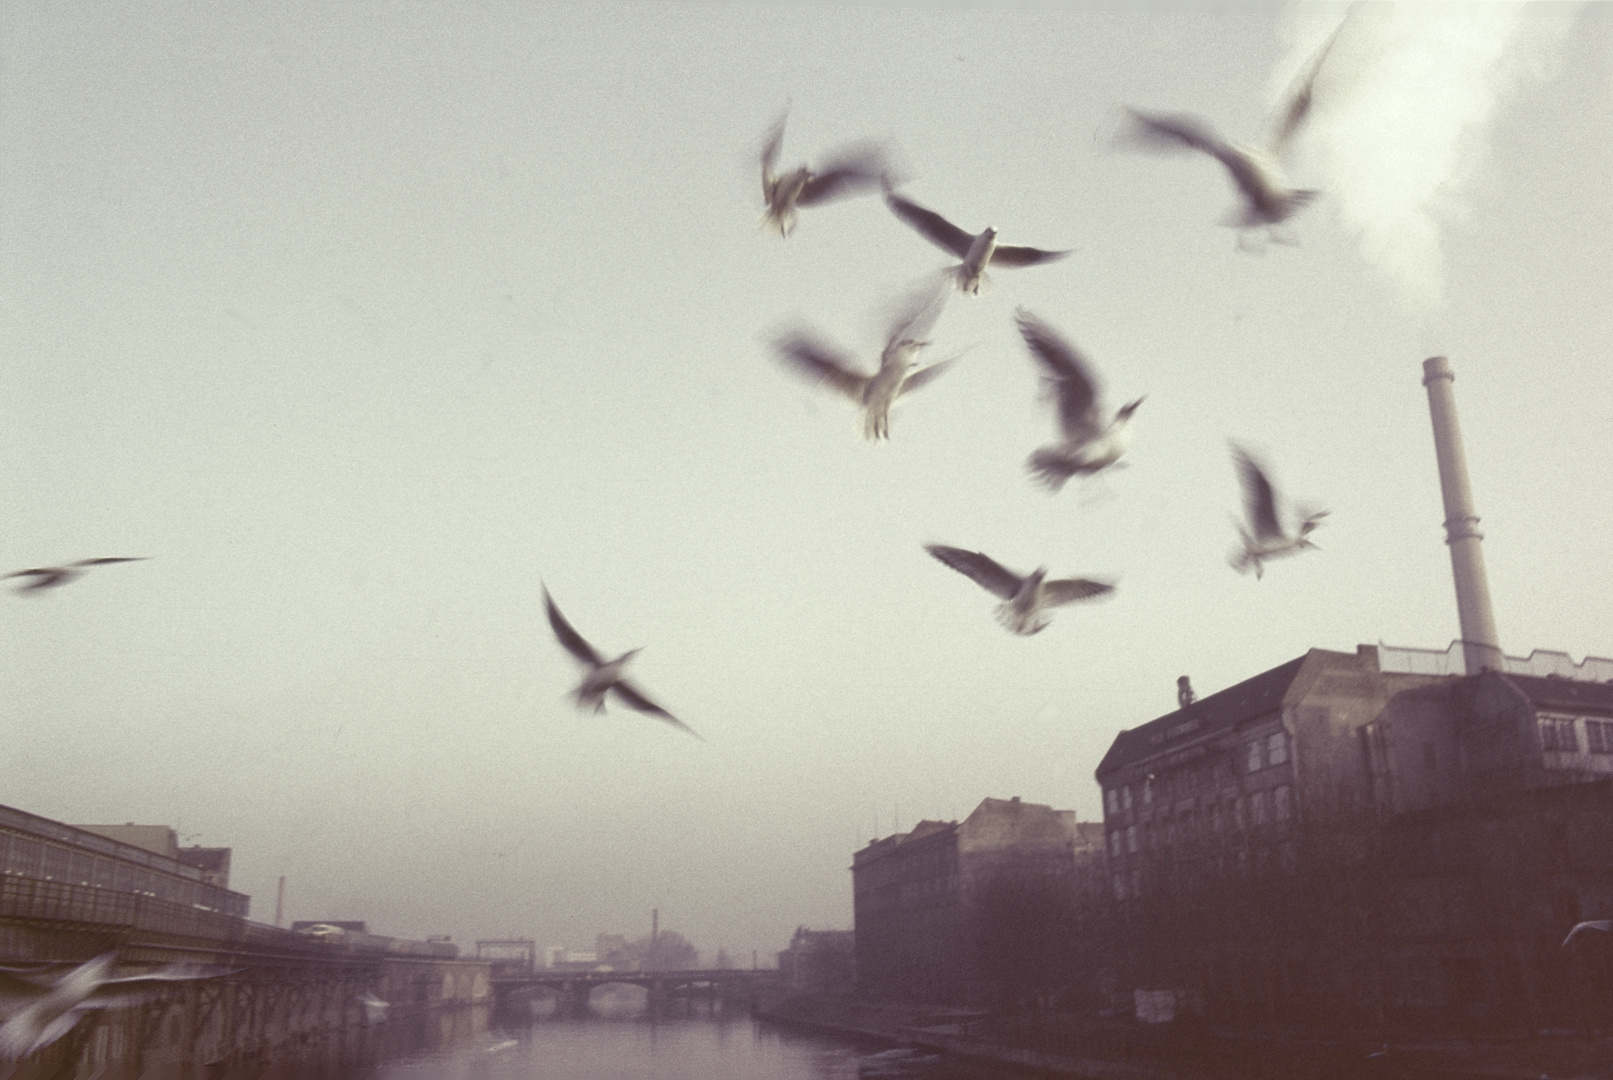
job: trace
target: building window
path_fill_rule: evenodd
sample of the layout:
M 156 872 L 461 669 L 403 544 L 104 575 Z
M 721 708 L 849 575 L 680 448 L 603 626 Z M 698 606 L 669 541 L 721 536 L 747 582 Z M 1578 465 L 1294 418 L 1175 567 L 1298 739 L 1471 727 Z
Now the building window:
M 1123 874 L 1117 874 L 1113 876 L 1113 886 L 1116 900 L 1120 901 L 1124 901 L 1127 897 L 1125 878 Z
M 1131 872 L 1129 886 L 1129 895 L 1135 897 L 1140 895 L 1140 869 L 1134 868 Z
M 1108 788 L 1105 793 L 1105 801 L 1107 812 L 1111 815 L 1117 814 L 1119 810 L 1118 790 L 1114 788 Z
M 1613 722 L 1585 719 L 1588 748 L 1589 752 L 1601 754 L 1613 754 Z
M 1234 816 L 1235 828 L 1240 831 L 1244 830 L 1246 827 L 1245 807 L 1243 798 L 1240 796 L 1234 800 Z
M 1137 827 L 1133 825 L 1126 828 L 1126 846 L 1128 853 L 1135 854 L 1139 849 L 1138 842 Z
M 1129 812 L 1132 808 L 1133 803 L 1131 787 L 1128 785 L 1122 789 L 1122 806 L 1123 810 Z
M 1269 765 L 1277 765 L 1285 763 L 1287 759 L 1287 739 L 1286 732 L 1280 731 L 1270 735 L 1267 740 L 1268 760 Z
M 1546 751 L 1554 751 L 1577 752 L 1578 746 L 1574 728 L 1574 718 L 1541 715 L 1538 720 L 1542 749 Z
M 1261 744 L 1258 740 L 1247 744 L 1246 771 L 1252 773 L 1258 771 L 1262 766 Z
M 1274 796 L 1274 815 L 1277 823 L 1284 824 L 1290 820 L 1292 809 L 1291 788 L 1286 784 L 1275 789 Z
M 1264 790 L 1253 794 L 1250 799 L 1251 821 L 1254 826 L 1263 826 L 1267 824 L 1267 794 Z
M 1149 780 L 1145 781 L 1142 787 L 1142 803 L 1146 806 L 1151 804 L 1153 800 L 1153 788 L 1152 777 Z

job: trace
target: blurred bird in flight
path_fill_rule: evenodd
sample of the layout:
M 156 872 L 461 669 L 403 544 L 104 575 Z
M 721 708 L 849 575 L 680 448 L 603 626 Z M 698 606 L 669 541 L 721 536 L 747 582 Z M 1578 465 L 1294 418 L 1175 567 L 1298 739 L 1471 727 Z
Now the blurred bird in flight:
M 20 594 L 40 591 L 62 586 L 82 576 L 88 567 L 133 561 L 145 561 L 146 557 L 103 557 L 83 560 L 62 566 L 25 569 L 0 576 L 0 580 L 22 577 L 31 577 L 35 580 L 19 586 L 14 591 Z
M 1359 4 L 1353 6 L 1303 70 L 1281 102 L 1266 146 L 1260 147 L 1227 141 L 1210 123 L 1197 116 L 1180 113 L 1155 113 L 1129 108 L 1132 126 L 1121 141 L 1143 148 L 1169 150 L 1197 150 L 1217 159 L 1226 169 L 1244 202 L 1224 223 L 1240 229 L 1240 246 L 1250 249 L 1246 231 L 1263 227 L 1272 241 L 1293 244 L 1293 238 L 1278 228 L 1312 201 L 1320 192 L 1296 187 L 1287 179 L 1281 163 L 1295 136 L 1311 114 L 1316 83 L 1328 55 Z
M 1046 609 L 1110 593 L 1115 589 L 1112 584 L 1086 579 L 1046 580 L 1047 569 L 1043 567 L 1023 577 L 1008 570 L 984 554 L 937 544 L 926 545 L 926 550 L 939 561 L 970 578 L 990 592 L 1004 600 L 997 610 L 997 619 L 1012 632 L 1023 635 L 1036 634 L 1050 624 Z
M 1262 467 L 1243 449 L 1235 444 L 1231 449 L 1244 493 L 1247 528 L 1239 526 L 1242 548 L 1234 552 L 1230 560 L 1232 566 L 1241 573 L 1253 569 L 1258 580 L 1263 574 L 1263 563 L 1271 559 L 1296 554 L 1305 549 L 1318 547 L 1307 538 L 1329 511 L 1300 510 L 1298 530 L 1290 536 L 1279 523 L 1274 489 Z
M 883 151 L 873 144 L 850 147 L 817 171 L 804 165 L 782 175 L 776 172 L 788 112 L 771 128 L 761 156 L 762 186 L 766 208 L 762 224 L 786 238 L 795 225 L 798 207 L 807 207 L 847 197 L 877 186 L 886 179 L 890 168 Z
M 1016 314 L 1019 329 L 1032 354 L 1041 363 L 1047 388 L 1056 404 L 1059 425 L 1063 435 L 1063 442 L 1036 450 L 1026 464 L 1033 475 L 1056 493 L 1072 475 L 1091 475 L 1117 463 L 1130 444 L 1130 419 L 1144 399 L 1139 398 L 1123 406 L 1110 418 L 1100 404 L 1097 381 L 1085 356 L 1030 313 L 1021 308 Z
M 1597 931 L 1605 933 L 1613 932 L 1613 920 L 1593 920 L 1580 922 L 1573 927 L 1563 942 L 1563 947 L 1567 947 L 1577 936 L 1586 931 Z
M 633 709 L 658 718 L 704 741 L 695 731 L 661 707 L 645 697 L 624 678 L 623 667 L 641 649 L 635 648 L 608 662 L 577 632 L 561 613 L 545 588 L 544 595 L 549 622 L 561 645 L 588 668 L 587 673 L 575 693 L 578 707 L 604 713 L 606 693 L 614 692 L 620 700 Z
M 52 981 L 46 974 L 19 974 L 15 968 L 0 972 L 0 1007 L 10 1012 L 0 1027 L 0 1060 L 17 1060 L 29 1056 L 61 1039 L 91 1010 L 136 1006 L 150 1000 L 175 983 L 222 977 L 233 971 L 196 965 L 170 965 L 148 973 L 113 977 L 117 954 L 109 951 L 68 971 Z
M 978 234 L 971 234 L 948 221 L 939 214 L 900 196 L 887 183 L 885 200 L 893 212 L 935 245 L 959 257 L 963 262 L 950 271 L 960 291 L 978 295 L 987 266 L 1022 267 L 1057 260 L 1069 255 L 1070 251 L 1053 251 L 1021 246 L 998 245 L 998 232 L 990 226 Z
M 864 437 L 871 440 L 889 439 L 889 412 L 897 398 L 930 382 L 950 365 L 951 359 L 918 368 L 915 363 L 919 352 L 930 344 L 928 337 L 944 306 L 947 293 L 944 281 L 939 288 L 925 287 L 901 305 L 888 332 L 878 369 L 872 376 L 852 369 L 849 356 L 805 333 L 795 332 L 775 342 L 780 355 L 803 373 L 828 384 L 864 408 Z

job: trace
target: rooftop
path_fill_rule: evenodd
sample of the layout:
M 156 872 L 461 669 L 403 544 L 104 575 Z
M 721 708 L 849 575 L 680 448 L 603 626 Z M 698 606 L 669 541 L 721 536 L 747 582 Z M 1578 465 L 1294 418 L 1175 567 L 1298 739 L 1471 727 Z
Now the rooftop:
M 1212 733 L 1229 730 L 1240 721 L 1277 710 L 1305 660 L 1306 654 L 1157 718 L 1137 728 L 1120 731 L 1095 772 L 1098 777 L 1133 762 L 1153 756 L 1175 742 L 1186 743 Z

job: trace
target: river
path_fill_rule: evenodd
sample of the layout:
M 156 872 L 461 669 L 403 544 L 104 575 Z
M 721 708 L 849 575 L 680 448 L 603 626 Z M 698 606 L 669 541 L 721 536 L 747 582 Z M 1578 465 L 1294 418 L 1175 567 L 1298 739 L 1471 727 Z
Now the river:
M 640 1008 L 599 1011 L 583 1020 L 548 1017 L 494 1018 L 487 1027 L 439 1049 L 397 1059 L 375 1072 L 378 1080 L 682 1080 L 984 1080 L 1002 1072 L 987 1073 L 931 1054 L 799 1031 L 752 1019 L 749 1015 L 686 1016 L 652 1019 Z

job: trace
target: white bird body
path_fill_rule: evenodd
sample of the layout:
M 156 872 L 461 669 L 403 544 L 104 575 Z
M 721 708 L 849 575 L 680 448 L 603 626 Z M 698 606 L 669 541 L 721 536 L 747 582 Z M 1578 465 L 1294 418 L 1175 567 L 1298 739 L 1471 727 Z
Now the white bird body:
M 985 269 L 990 263 L 997 246 L 997 233 L 994 228 L 988 227 L 974 238 L 964 256 L 962 263 L 953 271 L 959 290 L 977 295 L 985 276 Z
M 1013 633 L 1028 636 L 1038 633 L 1050 624 L 1048 609 L 1112 592 L 1114 585 L 1081 578 L 1046 580 L 1047 568 L 1042 567 L 1023 577 L 1008 570 L 982 553 L 940 545 L 927 545 L 926 550 L 937 560 L 970 578 L 987 590 L 1003 599 L 995 614 L 999 622 Z
M 1093 475 L 1117 463 L 1129 447 L 1131 439 L 1130 420 L 1144 399 L 1140 398 L 1122 407 L 1110 418 L 1101 404 L 1097 380 L 1088 361 L 1077 349 L 1024 309 L 1017 311 L 1017 321 L 1022 335 L 1033 356 L 1041 362 L 1046 384 L 1057 406 L 1062 442 L 1036 450 L 1026 464 L 1032 475 L 1056 492 L 1073 475 Z
M 932 243 L 960 258 L 962 262 L 950 271 L 960 291 L 978 295 L 988 266 L 1020 267 L 1058 260 L 1068 255 L 1069 251 L 1052 251 L 1021 246 L 999 245 L 997 231 L 990 226 L 979 234 L 972 234 L 953 224 L 937 213 L 900 196 L 887 185 L 886 202 L 892 211 Z
M 1240 573 L 1253 569 L 1257 579 L 1263 577 L 1263 564 L 1268 561 L 1293 555 L 1318 547 L 1308 538 L 1328 511 L 1302 511 L 1298 529 L 1290 535 L 1279 522 L 1274 489 L 1262 468 L 1246 451 L 1234 445 L 1233 454 L 1244 491 L 1248 526 L 1238 525 L 1242 548 L 1234 551 L 1229 561 Z
M 781 356 L 803 372 L 833 387 L 864 408 L 864 437 L 870 440 L 889 439 L 890 410 L 900 397 L 937 377 L 952 361 L 946 360 L 920 367 L 916 364 L 920 351 L 931 343 L 924 339 L 939 316 L 947 295 L 944 283 L 940 289 L 926 289 L 914 295 L 899 312 L 887 336 L 877 371 L 872 376 L 853 369 L 847 356 L 804 333 L 789 334 L 775 344 Z
M 367 1024 L 378 1024 L 387 1020 L 391 1004 L 370 991 L 366 991 L 358 996 L 358 1001 L 363 1005 Z

